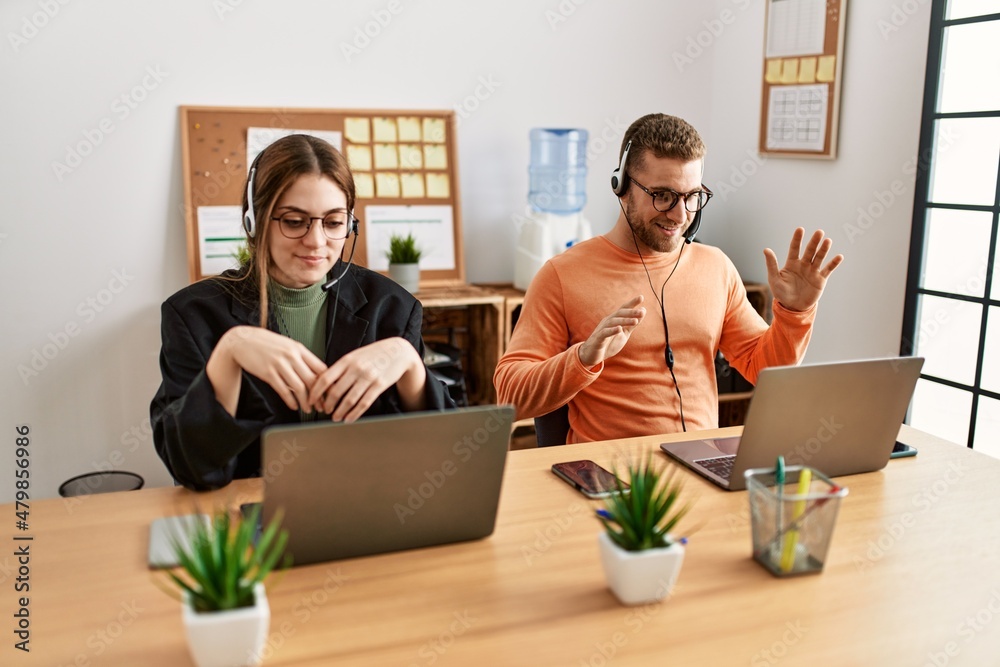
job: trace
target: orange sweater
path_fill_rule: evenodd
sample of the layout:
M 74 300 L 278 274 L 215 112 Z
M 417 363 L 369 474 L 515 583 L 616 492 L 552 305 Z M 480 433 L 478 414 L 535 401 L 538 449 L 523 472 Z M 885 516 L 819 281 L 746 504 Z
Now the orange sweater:
M 644 258 L 655 291 L 655 297 L 638 255 L 624 251 L 605 238 L 597 237 L 575 246 L 544 264 L 530 285 L 509 346 L 493 376 L 500 402 L 515 404 L 518 418 L 537 417 L 570 402 L 568 442 L 592 441 L 681 431 L 680 402 L 664 359 L 665 339 L 658 297 L 661 285 L 677 262 L 677 254 Z M 675 362 L 674 371 L 683 401 L 684 418 L 688 431 L 718 427 L 718 392 L 714 362 L 717 350 L 748 380 L 754 383 L 761 368 L 774 365 L 793 365 L 802 360 L 810 337 L 816 307 L 804 312 L 789 311 L 775 301 L 773 324 L 770 328 L 748 302 L 743 284 L 732 262 L 717 248 L 695 243 L 687 246 L 664 292 L 664 305 Z M 578 349 L 603 319 L 638 294 L 643 294 L 646 315 L 620 353 L 588 370 L 579 360 Z

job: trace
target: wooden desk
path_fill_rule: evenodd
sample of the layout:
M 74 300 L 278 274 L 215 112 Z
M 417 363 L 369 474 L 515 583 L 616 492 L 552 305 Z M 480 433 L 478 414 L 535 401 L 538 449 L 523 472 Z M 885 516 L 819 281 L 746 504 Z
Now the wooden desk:
M 725 493 L 691 475 L 686 491 L 699 499 L 685 526 L 693 533 L 673 598 L 660 604 L 633 608 L 620 606 L 605 585 L 598 554 L 595 506 L 548 472 L 553 461 L 588 457 L 609 466 L 615 453 L 656 446 L 665 436 L 510 453 L 497 529 L 492 537 L 474 542 L 291 569 L 271 590 L 271 651 L 265 665 L 713 665 L 995 665 L 1000 652 L 1000 461 L 905 427 L 901 439 L 920 448 L 917 458 L 893 460 L 884 471 L 840 479 L 851 491 L 843 501 L 826 568 L 822 574 L 779 581 L 751 560 L 746 492 Z M 190 665 L 177 603 L 158 589 L 145 565 L 149 521 L 163 514 L 188 512 L 193 501 L 239 503 L 259 496 L 259 481 L 245 481 L 201 497 L 173 487 L 91 497 L 75 503 L 56 499 L 31 504 L 31 655 L 13 650 L 13 579 L 18 565 L 12 556 L 14 505 L 2 506 L 9 528 L 5 556 L 3 665 Z

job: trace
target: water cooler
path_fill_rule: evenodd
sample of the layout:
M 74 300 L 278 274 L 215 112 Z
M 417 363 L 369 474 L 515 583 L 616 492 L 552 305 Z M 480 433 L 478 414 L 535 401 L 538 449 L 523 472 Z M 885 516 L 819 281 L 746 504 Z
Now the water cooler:
M 518 219 L 521 224 L 515 258 L 514 287 L 525 291 L 535 274 L 547 260 L 575 244 L 592 236 L 590 224 L 581 214 L 586 201 L 586 147 L 588 132 L 582 129 L 562 129 L 536 128 L 530 131 L 531 157 L 529 169 L 528 215 Z

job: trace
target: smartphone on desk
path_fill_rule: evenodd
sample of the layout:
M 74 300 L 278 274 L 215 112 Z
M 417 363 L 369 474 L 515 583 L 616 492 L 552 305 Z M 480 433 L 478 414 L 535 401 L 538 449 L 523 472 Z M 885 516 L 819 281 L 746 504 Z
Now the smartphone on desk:
M 890 458 L 899 458 L 916 456 L 917 452 L 916 448 L 897 441 L 894 446 L 893 450 L 890 454 Z
M 607 497 L 617 492 L 619 483 L 626 492 L 629 488 L 628 484 L 621 482 L 609 471 L 590 460 L 578 460 L 569 462 L 557 463 L 552 466 L 552 472 L 588 497 L 594 499 Z

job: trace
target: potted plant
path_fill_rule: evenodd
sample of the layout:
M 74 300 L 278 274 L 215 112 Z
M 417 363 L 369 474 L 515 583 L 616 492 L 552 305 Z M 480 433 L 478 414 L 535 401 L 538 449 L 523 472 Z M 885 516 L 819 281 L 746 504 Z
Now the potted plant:
M 416 240 L 411 233 L 405 235 L 391 234 L 390 239 L 389 249 L 386 255 L 389 261 L 389 274 L 391 278 L 413 294 L 419 290 L 419 261 L 423 252 L 416 246 Z
M 283 556 L 288 537 L 287 531 L 279 529 L 281 515 L 276 515 L 253 544 L 260 516 L 260 507 L 256 506 L 244 519 L 233 519 L 225 508 L 202 520 L 194 522 L 185 546 L 176 535 L 172 541 L 181 573 L 167 572 L 168 577 L 180 589 L 167 591 L 182 600 L 182 614 L 190 651 L 198 667 L 224 667 L 259 664 L 268 633 L 270 613 L 263 583 Z M 286 556 L 281 567 L 290 566 L 290 556 Z
M 605 509 L 597 511 L 605 530 L 599 537 L 602 564 L 610 587 L 618 599 L 627 606 L 658 601 L 669 595 L 677 579 L 684 557 L 684 540 L 675 539 L 670 532 L 690 508 L 689 504 L 680 505 L 679 500 L 682 484 L 677 476 L 677 470 L 647 454 L 643 459 L 629 461 L 626 472 L 628 488 L 618 479 L 618 492 L 605 499 Z

